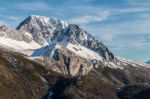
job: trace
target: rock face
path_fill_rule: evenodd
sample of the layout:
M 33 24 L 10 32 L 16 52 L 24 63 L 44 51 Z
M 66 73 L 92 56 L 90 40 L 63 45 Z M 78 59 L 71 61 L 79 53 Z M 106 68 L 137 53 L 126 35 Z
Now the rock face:
M 54 71 L 61 73 L 65 75 L 70 75 L 72 76 L 80 74 L 84 75 L 88 73 L 89 71 L 93 69 L 93 64 L 90 63 L 90 61 L 84 58 L 77 55 L 71 51 L 66 48 L 65 48 L 58 44 L 54 43 L 49 46 L 39 49 L 35 50 L 33 54 L 32 53 L 32 57 L 36 57 L 40 56 L 43 58 L 41 59 L 34 59 L 38 62 L 42 63 L 44 66 L 45 64 L 52 67 L 49 67 Z M 39 53 L 42 52 L 44 53 Z
M 70 51 L 66 49 L 55 49 L 52 58 L 46 57 L 48 58 L 43 59 L 46 60 L 44 61 L 50 64 L 48 65 L 56 64 L 58 64 L 51 68 L 53 69 L 51 70 L 56 71 L 62 73 L 65 75 L 78 75 L 76 74 L 81 75 L 89 74 L 88 73 L 89 71 L 93 69 L 93 65 L 85 59 L 81 57 L 78 56 Z M 59 70 L 54 70 L 57 69 Z
M 109 61 L 113 60 L 114 56 L 113 55 L 103 43 L 99 42 L 93 37 L 83 29 L 77 25 L 73 24 L 67 24 L 67 22 L 53 18 L 49 18 L 41 16 L 30 16 L 24 20 L 17 28 L 19 30 L 24 30 L 30 33 L 33 37 L 33 38 L 37 43 L 42 44 L 49 43 L 49 44 L 53 42 L 58 42 L 60 43 L 65 41 L 74 44 L 79 44 L 94 51 L 100 55 L 101 56 L 108 61 Z
M 55 55 L 48 56 L 51 54 L 56 53 L 56 51 L 60 51 L 60 57 L 61 55 L 59 62 L 57 59 L 56 62 L 60 64 L 52 69 L 58 72 L 63 72 L 63 74 L 75 75 L 79 74 L 78 73 L 81 69 L 83 70 L 83 74 L 85 74 L 92 69 L 90 61 L 95 60 L 99 60 L 99 61 L 103 59 L 107 61 L 112 61 L 114 60 L 114 56 L 103 43 L 99 42 L 82 28 L 75 24 L 68 24 L 67 22 L 53 18 L 49 18 L 41 16 L 36 16 L 32 15 L 25 19 L 17 28 L 18 31 L 24 31 L 28 32 L 32 36 L 33 40 L 42 46 L 44 47 L 38 49 L 36 49 L 32 55 L 33 56 L 35 57 L 42 56 L 45 61 L 45 58 L 49 64 L 51 59 L 51 58 L 55 60 L 57 54 L 54 58 L 53 56 Z M 61 46 L 59 48 L 55 48 L 54 44 Z M 70 63 L 66 63 L 67 60 Z M 64 51 L 65 53 L 61 56 Z M 58 67 L 60 68 L 55 68 Z
M 34 40 L 40 44 L 43 45 L 43 44 L 51 42 L 52 37 L 54 36 L 54 32 L 61 32 L 62 34 L 63 29 L 65 29 L 68 25 L 67 23 L 61 20 L 58 20 L 54 18 L 49 18 L 42 16 L 35 16 L 33 15 L 28 17 L 16 28 L 19 30 L 24 30 L 30 32 L 32 35 Z
M 4 25 L 0 26 L 0 37 L 10 38 L 18 41 L 24 41 L 28 43 L 30 43 L 32 40 L 32 36 L 28 33 L 24 31 L 19 31 L 15 29 L 11 29 Z

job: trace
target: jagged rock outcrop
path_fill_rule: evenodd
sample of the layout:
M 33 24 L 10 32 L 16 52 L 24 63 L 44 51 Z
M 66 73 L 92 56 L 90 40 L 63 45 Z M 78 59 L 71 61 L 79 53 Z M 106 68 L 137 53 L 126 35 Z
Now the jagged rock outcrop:
M 54 71 L 61 73 L 65 75 L 74 76 L 79 74 L 80 71 L 80 74 L 84 75 L 88 73 L 89 71 L 93 69 L 93 64 L 89 63 L 91 62 L 79 56 L 67 49 L 62 47 L 59 47 L 61 46 L 57 44 L 53 44 L 54 49 L 53 47 L 52 49 L 48 47 L 46 48 L 49 49 L 45 52 L 46 54 L 43 53 L 44 57 L 41 59 L 34 59 L 38 62 L 44 64 L 42 65 L 51 66 L 48 68 L 50 68 Z M 33 56 L 36 56 L 38 54 L 36 50 L 34 54 L 33 52 Z M 82 69 L 82 73 L 81 71 Z
M 67 23 L 61 20 L 58 20 L 54 18 L 50 18 L 42 16 L 36 16 L 32 15 L 28 17 L 21 23 L 20 24 L 17 28 L 19 30 L 24 30 L 30 32 L 32 35 L 34 40 L 40 44 L 43 45 L 43 44 L 51 42 L 51 38 L 53 37 L 55 31 L 56 32 L 62 32 L 68 25 Z
M 7 26 L 3 25 L 1 26 L 0 27 L 0 37 L 9 38 L 13 39 L 14 40 L 20 41 L 24 41 L 28 43 L 30 43 L 32 40 L 32 36 L 28 33 L 24 31 L 19 31 L 15 29 L 8 28 Z
M 101 56 L 108 61 L 110 61 L 114 59 L 114 56 L 103 43 L 99 42 L 93 37 L 83 29 L 79 26 L 75 24 L 68 24 L 67 22 L 53 18 L 51 18 L 40 16 L 30 16 L 24 20 L 17 28 L 19 30 L 24 30 L 32 34 L 34 40 L 38 42 L 40 44 L 45 44 L 53 42 L 63 42 L 65 40 L 70 43 L 75 44 L 77 43 L 81 45 L 94 51 L 100 55 Z

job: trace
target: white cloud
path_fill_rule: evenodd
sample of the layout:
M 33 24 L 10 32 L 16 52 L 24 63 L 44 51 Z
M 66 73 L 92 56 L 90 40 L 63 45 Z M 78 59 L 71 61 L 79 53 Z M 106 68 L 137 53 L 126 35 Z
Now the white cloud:
M 93 35 L 98 39 L 104 42 L 111 42 L 118 33 L 116 28 L 112 28 L 104 27 L 98 26 L 100 27 L 86 27 L 86 30 Z
M 128 21 L 121 24 L 121 23 L 117 25 L 118 31 L 118 33 L 135 34 L 150 34 L 150 19 L 148 18 L 144 18 L 146 19 L 140 19 Z
M 0 10 L 5 10 L 7 8 L 1 7 Z
M 140 4 L 138 3 L 146 4 L 150 3 L 150 0 L 126 0 L 129 2 L 127 3 L 136 4 Z
M 126 20 L 125 22 L 125 19 L 122 23 L 121 21 L 117 23 L 113 23 L 105 24 L 104 26 L 104 24 L 94 27 L 88 27 L 87 25 L 86 29 L 91 33 L 95 33 L 93 34 L 96 35 L 101 39 L 105 41 L 109 41 L 110 42 L 116 37 L 119 35 L 138 35 L 136 36 L 140 35 L 138 36 L 143 35 L 147 35 L 149 34 L 150 36 L 150 21 L 149 16 L 147 19 L 146 17 L 143 19 L 138 19 L 137 17 L 137 20 Z
M 146 12 L 150 11 L 150 7 L 148 6 L 143 6 L 145 7 L 141 6 L 135 6 L 137 7 L 132 6 L 130 7 L 119 9 L 114 8 L 116 9 L 110 9 L 110 12 L 112 12 L 112 14 L 122 14 L 135 13 L 139 13 Z M 108 8 L 108 10 L 109 10 L 109 9 Z
M 109 12 L 105 11 L 102 12 L 98 15 L 91 16 L 89 15 L 77 17 L 69 20 L 70 23 L 81 24 L 87 24 L 93 22 L 100 22 L 106 19 L 107 19 L 108 15 L 109 17 Z
M 46 3 L 42 2 L 32 2 L 30 3 L 25 3 L 17 4 L 16 7 L 20 9 L 29 10 L 45 10 L 49 9 L 48 5 Z
M 85 26 L 85 29 L 89 31 L 88 32 L 92 34 L 98 39 L 106 44 L 111 49 L 114 51 L 128 51 L 131 49 L 136 49 L 146 51 L 149 49 L 150 49 L 150 36 L 148 38 L 148 35 L 150 35 L 150 15 L 149 13 L 140 13 L 136 8 L 135 12 L 139 12 L 138 13 L 135 18 L 135 19 L 132 20 L 132 17 L 130 20 L 130 15 L 129 13 L 129 18 L 125 18 L 124 20 L 124 13 L 119 14 L 118 12 L 118 17 L 116 12 L 115 14 L 117 15 L 114 16 L 110 15 L 114 12 L 109 11 L 111 12 L 109 17 L 107 18 L 109 22 L 107 23 L 105 23 L 107 20 L 103 22 L 100 24 L 92 26 Z M 134 14 L 134 10 L 130 12 L 132 13 L 133 12 Z M 127 11 L 125 11 L 125 12 L 128 16 Z M 111 21 L 110 19 L 111 17 Z M 135 37 L 137 38 L 134 38 Z
M 92 33 L 101 40 L 107 42 L 111 42 L 117 35 L 121 35 L 125 34 L 128 35 L 135 34 L 139 35 L 150 34 L 150 14 L 146 12 L 150 11 L 150 7 L 144 6 L 146 7 L 137 6 L 134 6 L 130 7 L 123 8 L 117 9 L 119 8 L 101 8 L 101 10 L 103 9 L 103 10 L 100 15 L 93 15 L 95 14 L 84 16 L 76 17 L 68 21 L 71 23 L 74 23 L 83 25 L 88 32 Z M 95 8 L 93 8 L 89 6 L 87 7 L 89 12 L 93 11 L 95 13 L 96 11 L 99 12 L 100 8 L 99 9 L 94 7 Z M 99 25 L 99 24 L 92 26 L 88 26 L 90 22 L 91 23 L 93 22 L 100 22 L 103 24 Z M 130 14 L 134 13 L 132 14 L 136 13 L 135 18 L 136 19 L 131 20 L 133 18 L 132 15 L 130 20 L 130 15 Z M 128 16 L 127 20 L 126 17 L 124 20 L 124 15 L 128 15 Z M 104 20 L 109 21 L 108 25 L 107 23 L 106 25 Z M 104 25 L 103 23 L 104 21 Z
M 139 39 L 140 40 L 131 39 L 128 39 L 124 40 L 115 40 L 110 43 L 106 43 L 107 46 L 108 44 L 109 48 L 111 48 L 113 50 L 117 51 L 115 52 L 120 51 L 124 51 L 133 50 L 131 49 L 136 50 L 134 49 L 141 50 L 146 50 L 146 52 L 149 48 L 150 50 L 150 45 L 149 41 L 144 40 L 146 39 L 141 40 Z
M 7 8 L 1 7 L 0 8 L 0 12 L 4 12 L 6 9 Z
M 8 16 L 9 19 L 13 20 L 17 20 L 17 22 L 19 18 L 15 16 Z

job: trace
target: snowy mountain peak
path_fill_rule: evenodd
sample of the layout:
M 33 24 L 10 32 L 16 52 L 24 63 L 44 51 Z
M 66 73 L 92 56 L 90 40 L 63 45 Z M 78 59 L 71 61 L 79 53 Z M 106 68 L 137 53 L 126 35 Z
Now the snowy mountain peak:
M 68 23 L 66 21 L 60 20 L 54 17 L 48 18 L 50 17 L 36 15 L 33 15 L 29 16 L 31 20 L 35 20 L 35 19 L 43 24 L 45 23 L 45 26 L 47 24 L 51 25 L 50 24 L 54 26 L 60 25 L 64 28 L 68 26 Z
M 34 40 L 41 45 L 44 45 L 51 42 L 51 40 L 54 35 L 55 34 L 59 32 L 59 33 L 64 31 L 68 26 L 68 23 L 64 21 L 54 18 L 50 18 L 42 16 L 32 15 L 28 17 L 22 22 L 20 24 L 17 28 L 19 30 L 24 30 L 30 33 L 31 33 L 31 36 L 32 34 Z
M 26 25 L 27 25 L 31 24 L 29 25 L 38 29 L 40 29 L 44 27 L 48 27 L 52 29 L 57 29 L 55 28 L 60 27 L 64 29 L 65 28 L 68 26 L 68 23 L 66 22 L 52 17 L 52 18 L 47 17 L 43 16 L 36 15 L 32 15 L 28 17 L 22 22 L 20 24 L 17 28 L 17 29 L 21 29 L 22 28 Z
M 113 60 L 114 56 L 113 55 L 107 48 L 104 44 L 98 41 L 92 36 L 78 25 L 74 24 L 69 24 L 66 22 L 65 21 L 54 18 L 50 18 L 41 16 L 32 15 L 25 19 L 17 28 L 19 30 L 24 30 L 30 33 L 31 33 L 32 36 L 34 41 L 41 45 L 45 45 L 53 43 L 58 43 L 69 42 L 65 44 L 68 44 L 79 45 L 93 51 L 103 58 L 109 61 L 109 60 Z M 62 45 L 64 45 L 63 43 Z
M 54 18 L 50 18 L 42 16 L 32 15 L 28 17 L 22 22 L 20 24 L 16 29 L 12 29 L 8 28 L 5 26 L 1 26 L 0 29 L 0 45 L 5 47 L 14 49 L 15 51 L 20 52 L 30 57 L 31 58 L 36 60 L 41 59 L 42 64 L 46 64 L 46 66 L 51 66 L 52 63 L 57 64 L 57 67 L 52 67 L 52 70 L 62 73 L 62 72 L 66 74 L 66 72 L 70 75 L 75 75 L 82 71 L 83 69 L 84 74 L 92 69 L 93 67 L 96 68 L 100 66 L 105 66 L 113 68 L 121 68 L 119 69 L 127 68 L 130 66 L 135 67 L 139 67 L 147 68 L 148 66 L 144 64 L 142 64 L 135 62 L 129 61 L 125 59 L 115 57 L 103 43 L 97 40 L 85 30 L 78 25 L 74 24 L 69 24 L 65 21 Z

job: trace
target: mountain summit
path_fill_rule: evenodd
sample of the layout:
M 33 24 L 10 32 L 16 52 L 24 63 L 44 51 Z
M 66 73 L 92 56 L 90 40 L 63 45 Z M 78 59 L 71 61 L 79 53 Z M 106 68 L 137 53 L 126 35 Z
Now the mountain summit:
M 60 20 L 59 20 L 55 18 L 51 18 L 40 16 L 35 16 L 32 15 L 25 19 L 17 28 L 19 30 L 24 30 L 32 34 L 33 38 L 37 43 L 41 44 L 50 43 L 48 44 L 55 43 L 61 43 L 61 45 L 66 46 L 70 44 L 76 45 L 80 45 L 90 49 L 97 53 L 104 58 L 108 60 L 112 60 L 113 59 L 113 55 L 107 48 L 103 43 L 99 42 L 93 37 L 83 29 L 77 25 L 75 24 L 68 24 L 67 22 Z
M 53 37 L 54 32 L 57 32 L 55 31 L 60 32 L 64 30 L 64 29 L 68 27 L 68 26 L 67 22 L 60 20 L 59 20 L 55 18 L 50 18 L 42 16 L 32 15 L 28 17 L 22 22 L 20 24 L 17 28 L 19 30 L 25 30 L 30 32 L 34 38 L 33 39 L 38 42 L 38 43 L 42 45 L 43 44 L 51 42 L 51 37 Z

